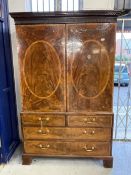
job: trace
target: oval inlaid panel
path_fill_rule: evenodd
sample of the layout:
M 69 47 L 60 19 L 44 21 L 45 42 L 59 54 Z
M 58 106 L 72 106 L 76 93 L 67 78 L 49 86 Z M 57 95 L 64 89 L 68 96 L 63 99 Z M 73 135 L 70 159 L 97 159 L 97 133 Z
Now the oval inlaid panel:
M 35 96 L 39 98 L 47 98 L 54 94 L 57 89 L 59 85 L 61 73 L 61 67 L 59 58 L 54 48 L 47 42 L 42 40 L 43 41 L 38 41 L 31 44 L 26 51 L 23 66 L 24 77 L 26 85 L 31 93 Z
M 95 98 L 99 96 L 104 90 L 106 87 L 107 83 L 109 79 L 110 69 L 110 64 L 109 60 L 108 53 L 103 45 L 99 42 L 95 40 L 89 40 L 85 42 L 84 42 L 83 46 L 80 51 L 80 52 L 75 54 L 74 60 L 72 64 L 72 70 L 71 68 L 72 74 L 72 80 L 74 87 L 78 94 L 84 98 Z

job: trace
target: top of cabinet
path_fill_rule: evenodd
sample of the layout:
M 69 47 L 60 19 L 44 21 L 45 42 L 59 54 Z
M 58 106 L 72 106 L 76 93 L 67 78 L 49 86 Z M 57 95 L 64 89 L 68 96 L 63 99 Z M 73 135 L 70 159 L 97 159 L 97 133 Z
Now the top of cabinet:
M 40 24 L 44 23 L 51 24 L 61 24 L 80 23 L 109 23 L 116 22 L 117 18 L 117 17 L 125 15 L 129 13 L 129 10 L 122 10 L 124 11 L 116 10 L 90 10 L 86 11 L 70 12 L 57 12 L 59 11 L 53 12 L 16 12 L 10 13 L 11 17 L 13 17 L 16 25 L 36 24 Z

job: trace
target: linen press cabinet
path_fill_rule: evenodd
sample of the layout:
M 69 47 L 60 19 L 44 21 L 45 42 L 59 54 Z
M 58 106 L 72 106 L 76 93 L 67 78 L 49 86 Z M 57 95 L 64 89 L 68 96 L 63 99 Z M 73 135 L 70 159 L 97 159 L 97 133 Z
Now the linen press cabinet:
M 72 12 L 64 13 L 60 12 L 50 13 L 11 13 L 12 17 L 15 19 L 17 35 L 17 43 L 19 58 L 21 81 L 22 110 L 21 115 L 21 123 L 23 135 L 23 164 L 30 164 L 33 157 L 41 156 L 46 157 L 87 157 L 91 158 L 102 159 L 104 167 L 112 167 L 113 162 L 112 151 L 113 109 L 112 111 L 113 87 L 113 73 L 114 67 L 115 45 L 116 18 L 123 13 L 119 11 L 84 11 L 82 12 Z

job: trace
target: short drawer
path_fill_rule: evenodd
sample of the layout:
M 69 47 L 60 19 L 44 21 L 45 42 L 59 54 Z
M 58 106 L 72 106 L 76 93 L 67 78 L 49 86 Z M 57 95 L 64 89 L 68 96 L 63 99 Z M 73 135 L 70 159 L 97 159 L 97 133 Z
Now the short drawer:
M 56 127 L 42 127 L 44 128 L 36 127 L 24 127 L 23 129 L 23 133 L 24 139 L 58 139 L 64 139 L 68 140 L 79 139 L 79 140 L 83 139 L 103 141 L 107 141 L 111 140 L 111 129 L 109 128 L 78 128 Z
M 27 141 L 25 142 L 24 143 L 24 149 L 25 153 L 32 154 L 36 154 L 53 156 L 58 155 L 62 156 L 62 155 L 78 157 L 77 156 L 87 157 L 90 156 L 109 156 L 110 154 L 110 143 L 106 142 L 71 142 L 49 141 Z
M 65 126 L 65 116 L 63 115 L 57 115 L 53 114 L 55 115 L 51 115 L 35 114 L 21 114 L 21 118 L 23 126 L 24 125 L 30 125 L 41 126 L 39 125 L 46 126 Z
M 80 116 L 68 116 L 68 126 L 74 126 L 78 127 L 76 126 L 89 127 L 91 126 L 96 127 L 112 127 L 112 115 L 102 116 L 92 116 L 94 115 L 90 116 L 84 116 L 78 115 Z
M 64 142 L 48 141 L 25 141 L 24 144 L 24 149 L 25 153 L 31 154 L 50 155 L 65 155 L 66 153 L 66 143 Z

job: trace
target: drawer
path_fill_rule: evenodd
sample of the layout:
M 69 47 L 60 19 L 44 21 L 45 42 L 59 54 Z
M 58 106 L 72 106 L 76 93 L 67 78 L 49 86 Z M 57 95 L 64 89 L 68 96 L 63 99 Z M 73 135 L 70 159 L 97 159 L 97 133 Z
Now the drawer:
M 89 126 L 98 127 L 112 127 L 112 115 L 102 116 L 93 116 L 95 115 L 89 116 L 84 116 L 78 115 L 80 116 L 68 116 L 68 126 L 80 126 L 84 127 L 88 126 L 91 127 Z
M 78 142 L 74 143 L 68 143 L 67 148 L 69 149 L 70 147 L 70 153 L 74 155 L 89 156 L 105 156 L 110 154 L 110 144 L 106 142 Z
M 21 118 L 23 126 L 24 125 L 30 125 L 41 126 L 39 125 L 46 126 L 65 126 L 65 116 L 63 115 L 47 115 L 43 114 L 45 115 L 41 114 L 21 114 Z
M 55 142 L 49 141 L 51 142 L 47 141 L 49 142 L 45 141 L 28 141 L 24 142 L 24 149 L 25 153 L 35 154 L 52 155 L 65 155 L 66 153 L 66 143 L 62 142 L 58 142 L 54 141 Z
M 34 154 L 47 155 L 58 155 L 63 156 L 61 155 L 72 156 L 80 156 L 84 157 L 89 156 L 109 156 L 110 154 L 110 143 L 106 142 L 71 142 L 49 141 L 27 141 L 25 142 L 24 143 L 24 147 L 25 153 Z
M 80 139 L 96 140 L 103 141 L 107 141 L 111 140 L 111 129 L 109 128 L 76 128 L 58 127 L 43 127 L 42 129 L 39 127 L 24 127 L 23 129 L 23 133 L 24 139 L 69 139 L 67 140 Z

